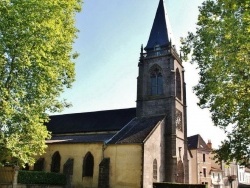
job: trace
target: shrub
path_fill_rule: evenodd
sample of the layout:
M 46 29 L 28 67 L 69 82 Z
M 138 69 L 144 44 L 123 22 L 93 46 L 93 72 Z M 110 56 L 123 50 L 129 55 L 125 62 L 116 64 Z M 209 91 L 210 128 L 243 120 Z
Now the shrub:
M 55 185 L 65 185 L 66 183 L 66 177 L 64 174 L 54 173 L 39 171 L 19 171 L 18 176 L 18 183 L 23 184 L 38 184 Z

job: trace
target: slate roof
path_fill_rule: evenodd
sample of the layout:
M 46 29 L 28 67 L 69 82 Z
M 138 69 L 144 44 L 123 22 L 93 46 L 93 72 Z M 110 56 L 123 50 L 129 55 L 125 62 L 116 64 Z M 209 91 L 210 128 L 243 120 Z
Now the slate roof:
M 211 150 L 207 145 L 203 139 L 199 134 L 195 135 L 194 135 L 187 138 L 188 140 L 188 149 L 198 149 L 207 150 Z
M 157 116 L 153 117 L 147 117 L 137 118 L 137 117 L 132 120 L 107 143 L 108 144 L 117 144 L 136 143 L 142 143 L 158 123 L 162 120 L 163 120 L 164 116 Z
M 169 44 L 170 41 L 168 31 L 166 19 L 165 9 L 164 8 L 164 4 L 163 0 L 160 0 L 157 10 L 153 25 L 151 30 L 148 42 L 146 48 L 145 46 L 145 50 L 155 49 L 154 48 L 154 46 L 157 44 L 161 46 L 165 46 Z
M 158 124 L 158 123 L 164 119 L 164 116 L 145 117 L 139 118 L 136 117 L 136 108 L 131 108 L 129 109 L 123 109 L 103 111 L 83 113 L 71 114 L 58 115 L 49 117 L 52 119 L 47 126 L 48 130 L 52 132 L 52 138 L 46 141 L 47 144 L 54 144 L 77 143 L 93 143 L 104 142 L 108 144 L 114 144 L 137 143 L 142 143 L 151 132 Z
M 46 125 L 48 130 L 52 132 L 52 134 L 78 133 L 96 132 L 113 131 L 117 131 L 121 129 L 130 121 L 135 117 L 136 117 L 136 108 L 130 108 L 128 109 L 122 109 L 102 111 L 82 113 L 69 114 L 50 116 L 50 120 L 48 124 Z
M 112 134 L 94 134 L 76 135 L 69 135 L 63 136 L 65 135 L 57 136 L 53 135 L 51 139 L 46 141 L 47 144 L 54 144 L 63 143 L 61 144 L 70 143 L 93 143 L 106 142 L 104 141 L 108 140 L 116 134 L 114 133 Z

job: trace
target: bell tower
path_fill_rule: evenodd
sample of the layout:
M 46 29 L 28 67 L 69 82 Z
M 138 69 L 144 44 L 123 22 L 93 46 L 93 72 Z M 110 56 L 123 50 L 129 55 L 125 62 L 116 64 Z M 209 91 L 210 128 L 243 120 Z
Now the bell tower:
M 147 44 L 145 48 L 141 47 L 140 60 L 138 65 L 139 69 L 139 74 L 137 80 L 137 117 L 141 117 L 165 115 L 164 138 L 164 155 L 163 157 L 165 162 L 163 176 L 165 177 L 163 181 L 184 183 L 188 183 L 188 171 L 187 148 L 187 137 L 186 104 L 186 94 L 184 78 L 184 68 L 182 64 L 182 61 L 171 41 L 171 37 L 170 24 L 169 24 L 163 0 L 160 0 L 153 24 Z

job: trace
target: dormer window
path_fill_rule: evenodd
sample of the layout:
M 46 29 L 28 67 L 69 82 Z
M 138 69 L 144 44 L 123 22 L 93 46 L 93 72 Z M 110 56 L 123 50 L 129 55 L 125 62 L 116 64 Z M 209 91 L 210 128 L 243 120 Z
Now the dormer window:
M 155 67 L 151 73 L 150 77 L 151 83 L 151 95 L 159 95 L 163 94 L 163 81 L 162 74 L 158 67 L 156 67 L 156 69 Z
M 162 54 L 160 54 L 161 50 L 160 52 L 161 49 L 160 44 L 159 46 L 158 44 L 154 46 L 154 51 L 156 51 L 155 54 L 157 56 Z

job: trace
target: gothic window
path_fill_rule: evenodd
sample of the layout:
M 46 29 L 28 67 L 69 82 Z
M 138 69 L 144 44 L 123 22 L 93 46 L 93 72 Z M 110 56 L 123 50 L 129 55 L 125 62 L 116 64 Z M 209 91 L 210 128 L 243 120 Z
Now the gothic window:
M 29 170 L 30 167 L 29 166 L 27 162 L 23 168 L 22 166 L 22 170 Z
M 60 171 L 61 156 L 60 155 L 58 151 L 57 151 L 53 154 L 52 159 L 51 168 L 51 172 L 54 172 L 59 173 Z
M 37 171 L 43 171 L 44 169 L 44 160 L 45 162 L 44 158 L 40 158 L 35 162 L 34 166 L 34 170 Z
M 177 67 L 176 72 L 176 96 L 180 101 L 181 99 L 181 79 L 179 70 Z
M 94 163 L 94 158 L 93 156 L 89 151 L 85 156 L 83 160 L 82 176 L 83 177 L 93 177 Z
M 155 67 L 151 72 L 150 76 L 151 84 L 151 95 L 159 95 L 163 94 L 163 79 L 162 74 L 159 68 L 157 67 Z
M 158 160 L 154 159 L 153 164 L 153 179 L 157 180 L 157 161 Z

